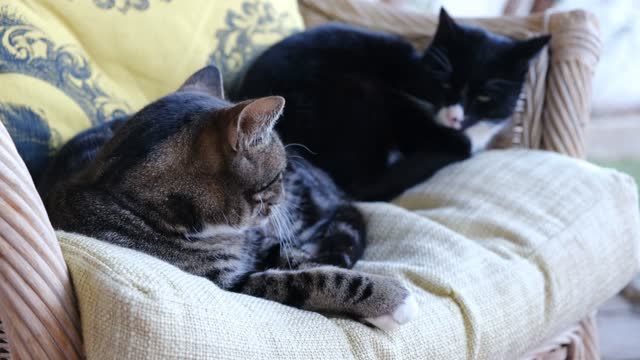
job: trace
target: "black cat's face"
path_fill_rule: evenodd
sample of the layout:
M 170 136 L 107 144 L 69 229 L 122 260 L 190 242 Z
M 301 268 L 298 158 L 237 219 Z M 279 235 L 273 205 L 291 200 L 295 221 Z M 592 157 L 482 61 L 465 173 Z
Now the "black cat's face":
M 429 80 L 429 86 L 437 86 L 437 91 L 430 91 L 429 100 L 433 106 L 436 121 L 441 125 L 462 130 L 482 121 L 499 122 L 511 116 L 521 92 L 530 61 L 549 41 L 549 35 L 522 41 L 517 41 L 489 33 L 480 29 L 459 25 L 453 21 L 443 9 L 440 14 L 440 21 L 434 39 L 423 55 L 422 64 Z

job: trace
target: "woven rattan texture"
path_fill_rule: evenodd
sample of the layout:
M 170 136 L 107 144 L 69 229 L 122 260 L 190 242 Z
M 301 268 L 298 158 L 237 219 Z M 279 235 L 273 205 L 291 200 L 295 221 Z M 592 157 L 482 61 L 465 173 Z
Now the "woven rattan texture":
M 61 251 L 43 205 L 26 167 L 4 127 L 0 125 L 0 317 L 3 321 L 4 333 L 0 337 L 7 337 L 12 359 L 78 359 L 82 353 L 79 318 L 74 298 L 74 294 Z M 6 350 L 6 344 L 2 343 L 0 349 Z
M 575 360 L 599 359 L 599 353 L 597 333 L 596 318 L 594 313 L 580 322 L 572 328 L 565 331 L 533 350 L 532 352 L 521 358 L 521 360 L 544 360 L 577 359 Z

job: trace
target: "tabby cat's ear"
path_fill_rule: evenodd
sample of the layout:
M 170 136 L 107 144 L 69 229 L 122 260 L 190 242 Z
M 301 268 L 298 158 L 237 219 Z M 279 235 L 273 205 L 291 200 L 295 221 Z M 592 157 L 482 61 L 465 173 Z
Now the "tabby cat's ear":
M 203 68 L 192 75 L 188 78 L 178 91 L 192 90 L 204 92 L 219 98 L 224 99 L 223 79 L 221 73 L 217 67 L 211 65 Z
M 264 140 L 268 139 L 272 132 L 276 122 L 282 113 L 285 103 L 285 99 L 279 96 L 270 96 L 252 100 L 245 101 L 234 106 L 230 112 L 233 116 L 228 127 L 228 141 L 233 150 L 238 151 L 246 150 L 252 147 L 260 145 Z

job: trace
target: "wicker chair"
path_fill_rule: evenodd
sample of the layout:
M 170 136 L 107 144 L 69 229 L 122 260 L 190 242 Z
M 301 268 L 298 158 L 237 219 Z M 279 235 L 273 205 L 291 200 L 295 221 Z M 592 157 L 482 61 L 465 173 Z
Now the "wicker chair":
M 25 359 L 75 359 L 83 357 L 81 327 L 73 289 L 55 234 L 28 172 L 5 128 L 0 125 L 0 320 L 0 358 Z M 521 103 L 510 127 L 495 145 L 500 147 L 513 146 L 550 150 L 576 157 L 583 157 L 585 153 L 584 131 L 589 119 L 592 74 L 599 57 L 600 45 L 598 26 L 593 16 L 582 11 L 565 13 L 544 13 L 522 18 L 471 19 L 466 21 L 483 26 L 493 31 L 517 38 L 524 38 L 537 33 L 552 33 L 552 39 L 549 51 L 538 58 L 528 76 L 528 81 Z M 419 47 L 425 47 L 436 26 L 435 18 L 363 1 L 321 0 L 300 0 L 300 7 L 307 25 L 312 26 L 328 21 L 337 20 L 404 36 Z M 599 359 L 594 318 L 591 314 L 573 327 L 542 344 L 531 344 L 531 351 L 523 359 Z

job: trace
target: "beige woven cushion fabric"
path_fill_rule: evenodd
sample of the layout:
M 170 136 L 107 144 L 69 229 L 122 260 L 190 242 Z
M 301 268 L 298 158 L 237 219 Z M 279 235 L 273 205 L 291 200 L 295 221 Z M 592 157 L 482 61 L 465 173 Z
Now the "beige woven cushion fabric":
M 381 203 L 362 204 L 368 223 L 370 245 L 357 269 L 401 278 L 417 295 L 421 314 L 412 322 L 388 334 L 347 319 L 337 319 L 222 290 L 206 280 L 185 273 L 155 258 L 88 238 L 62 233 L 58 235 L 78 296 L 87 355 L 91 359 L 144 358 L 165 359 L 350 359 L 396 358 L 419 359 L 511 359 L 588 314 L 597 305 L 616 293 L 628 282 L 640 261 L 640 225 L 636 187 L 629 176 L 555 154 L 537 151 L 490 151 L 439 172 L 433 179 L 405 193 L 394 205 Z

